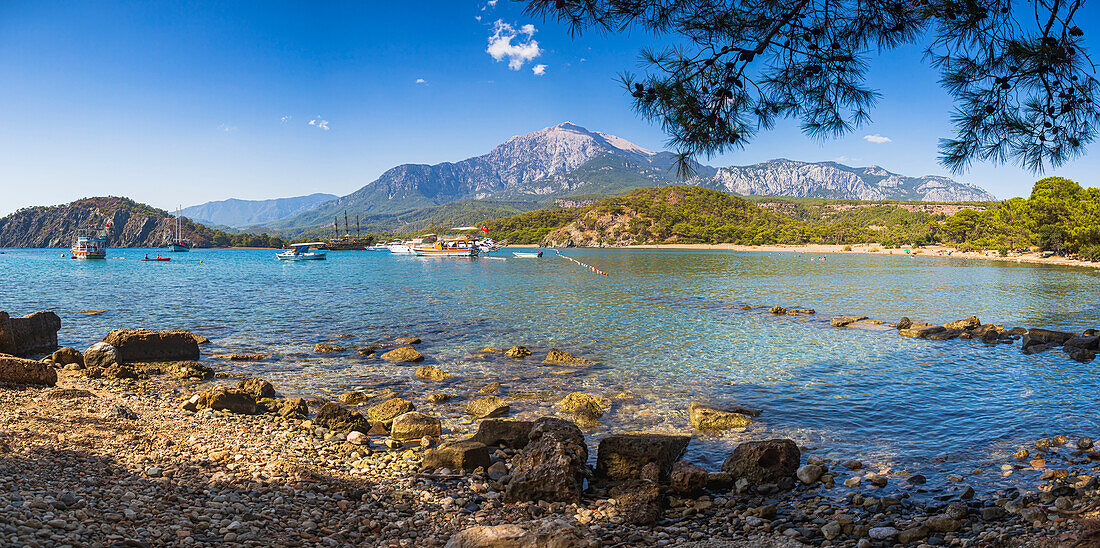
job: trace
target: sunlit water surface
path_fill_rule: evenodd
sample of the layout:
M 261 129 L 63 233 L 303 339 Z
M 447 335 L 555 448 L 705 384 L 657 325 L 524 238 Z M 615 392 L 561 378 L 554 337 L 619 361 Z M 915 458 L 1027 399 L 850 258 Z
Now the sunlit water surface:
M 62 258 L 62 250 L 8 250 L 0 256 L 0 309 L 16 314 L 52 309 L 62 317 L 61 343 L 84 349 L 115 327 L 184 328 L 207 336 L 214 342 L 202 352 L 215 367 L 270 378 L 283 393 L 331 396 L 351 388 L 387 386 L 411 395 L 427 390 L 409 368 L 362 359 L 354 351 L 330 357 L 311 354 L 311 345 L 324 340 L 352 348 L 407 335 L 421 336 L 427 361 L 457 375 L 434 389 L 462 395 L 449 411 L 456 416 L 465 397 L 490 380 L 502 380 L 516 416 L 537 416 L 554 410 L 550 402 L 574 389 L 620 397 L 606 419 L 607 431 L 644 430 L 691 433 L 685 409 L 692 400 L 749 405 L 763 410 L 759 423 L 745 432 L 693 440 L 688 457 L 716 470 L 732 446 L 745 439 L 790 436 L 828 458 L 860 457 L 869 463 L 929 476 L 931 491 L 949 486 L 949 472 L 987 470 L 986 486 L 1015 482 L 999 475 L 1007 454 L 1043 435 L 1098 435 L 1098 365 L 1075 363 L 1059 350 L 1026 357 L 1017 346 L 907 339 L 886 328 L 831 328 L 827 321 L 834 315 L 861 314 L 891 322 L 902 316 L 939 323 L 970 316 L 1005 325 L 1079 330 L 1098 326 L 1099 276 L 1096 270 L 949 258 L 830 254 L 824 262 L 808 255 L 656 250 L 566 250 L 566 254 L 610 274 L 602 277 L 548 252 L 542 259 L 448 259 L 399 256 L 375 252 L 330 252 L 328 261 L 283 263 L 269 250 L 201 250 L 173 255 L 170 263 L 137 262 L 148 250 L 111 249 L 109 260 L 81 262 Z M 598 362 L 587 369 L 542 365 L 539 354 L 552 346 Z M 536 355 L 522 362 L 478 353 L 480 348 L 530 346 Z M 273 352 L 271 360 L 251 364 L 230 362 L 218 357 L 241 351 Z M 769 305 L 815 308 L 816 316 L 777 317 L 766 312 Z M 77 315 L 83 309 L 107 309 L 100 315 Z

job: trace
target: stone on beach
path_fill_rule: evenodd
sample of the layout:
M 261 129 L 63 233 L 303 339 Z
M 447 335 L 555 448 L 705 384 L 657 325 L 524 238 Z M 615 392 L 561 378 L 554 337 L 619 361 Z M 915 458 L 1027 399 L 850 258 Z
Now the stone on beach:
M 404 346 L 387 352 L 381 355 L 381 359 L 394 363 L 413 363 L 423 361 L 425 357 L 418 351 L 410 346 Z
M 218 386 L 206 390 L 191 397 L 184 405 L 184 410 L 195 411 L 203 409 L 224 410 L 234 413 L 243 414 L 256 414 L 258 409 L 255 399 L 249 393 L 242 390 L 230 389 Z
M 45 398 L 48 400 L 57 400 L 72 399 L 90 397 L 95 397 L 95 394 L 87 390 L 66 388 L 57 388 L 46 393 Z
M 7 312 L 0 311 L 0 354 L 7 354 L 15 356 L 23 356 L 38 353 L 52 352 L 58 348 L 57 333 L 62 325 L 60 319 L 53 311 L 40 311 L 20 317 L 11 318 Z
M 676 492 L 682 495 L 690 495 L 698 492 L 707 486 L 708 478 L 708 474 L 705 468 L 686 461 L 677 461 L 673 466 L 670 476 L 670 480 L 671 488 Z
M 193 333 L 182 330 L 168 330 L 158 331 L 143 329 L 116 329 L 109 332 L 103 341 L 114 347 L 118 352 L 119 363 L 175 361 L 199 361 L 199 349 Z
M 388 423 L 398 416 L 415 410 L 415 406 L 409 401 L 399 397 L 395 397 L 373 406 L 368 409 L 368 415 L 371 421 L 377 422 Z
M 754 421 L 748 417 L 757 416 L 761 413 L 757 410 L 738 407 L 728 408 L 721 408 L 709 406 L 702 403 L 692 401 L 689 407 L 689 419 L 693 428 L 701 432 L 717 432 L 751 425 Z
M 105 342 L 98 342 L 89 347 L 84 354 L 84 362 L 86 367 L 105 367 L 119 362 L 119 355 L 117 349 L 113 346 Z
M 824 466 L 816 464 L 807 464 L 800 467 L 796 470 L 796 477 L 804 484 L 811 485 L 817 482 L 825 472 L 826 470 Z
M 273 412 L 282 417 L 303 419 L 307 417 L 309 413 L 308 407 L 303 398 L 286 398 L 284 399 L 276 399 L 270 402 L 269 411 Z
M 722 470 L 737 479 L 746 479 L 754 484 L 777 483 L 781 480 L 793 476 L 800 465 L 801 453 L 794 441 L 784 439 L 747 442 L 738 445 L 722 465 Z
M 867 316 L 838 316 L 840 317 L 835 317 L 830 320 L 831 326 L 836 327 L 845 327 L 851 324 L 861 320 L 867 319 Z
M 442 380 L 450 376 L 450 373 L 431 365 L 419 366 L 415 371 L 415 376 L 422 380 L 435 381 Z
M 682 457 L 690 441 L 690 436 L 684 436 L 648 433 L 628 433 L 608 435 L 600 441 L 597 451 L 596 476 L 613 480 L 637 479 L 641 477 L 643 467 L 651 463 L 656 464 L 659 480 L 667 479 L 674 463 Z
M 471 471 L 479 467 L 487 469 L 491 464 L 489 451 L 485 444 L 470 440 L 447 443 L 425 453 L 420 467 L 425 470 L 436 470 L 444 468 L 456 471 L 461 470 Z
M 0 381 L 18 384 L 31 384 L 53 386 L 57 384 L 57 371 L 42 362 L 9 356 L 0 356 Z
M 526 347 L 521 345 L 516 345 L 504 352 L 507 357 L 515 359 L 521 359 L 527 357 L 531 355 L 531 353 Z
M 236 388 L 249 393 L 256 399 L 267 399 L 276 397 L 276 392 L 272 384 L 265 380 L 257 378 L 240 379 L 237 383 Z
M 198 381 L 212 379 L 215 375 L 214 370 L 208 366 L 196 361 L 183 361 L 171 363 L 165 367 L 166 372 L 176 378 L 183 380 Z
M 657 523 L 663 512 L 667 501 L 656 482 L 641 480 L 627 480 L 612 487 L 609 494 L 618 501 L 620 513 L 625 521 L 634 525 L 643 526 L 651 526 Z
M 79 351 L 71 347 L 63 347 L 53 352 L 51 355 L 53 362 L 60 366 L 75 364 L 80 366 L 84 366 L 84 357 Z
M 390 436 L 400 440 L 417 440 L 426 436 L 439 437 L 442 431 L 441 421 L 439 419 L 420 412 L 412 411 L 394 417 L 390 429 Z
M 501 397 L 489 395 L 475 399 L 468 402 L 465 409 L 466 413 L 477 418 L 487 418 L 499 416 L 507 413 L 510 409 L 509 405 Z
M 469 439 L 488 445 L 503 445 L 512 449 L 521 449 L 527 445 L 534 422 L 529 421 L 498 419 L 488 419 L 480 422 L 477 432 Z
M 371 424 L 369 420 L 361 414 L 350 410 L 336 403 L 328 402 L 323 405 L 317 412 L 314 420 L 315 424 L 336 432 L 347 432 L 352 431 L 369 432 L 371 428 Z
M 550 502 L 579 502 L 587 469 L 588 452 L 583 433 L 574 424 L 558 418 L 544 417 L 534 421 L 527 446 L 512 460 L 511 480 L 505 493 L 505 500 L 511 502 L 544 500 Z

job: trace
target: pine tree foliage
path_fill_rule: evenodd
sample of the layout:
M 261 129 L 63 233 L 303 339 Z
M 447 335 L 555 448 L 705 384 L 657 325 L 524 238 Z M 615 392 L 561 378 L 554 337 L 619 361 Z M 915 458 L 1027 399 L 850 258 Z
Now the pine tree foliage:
M 941 73 L 941 83 L 954 99 L 955 136 L 940 140 L 941 163 L 959 173 L 974 160 L 1017 164 L 1038 173 L 1081 155 L 1094 138 L 1100 114 L 1095 103 L 1098 82 L 1084 43 L 1084 32 L 1075 21 L 1085 0 L 804 0 L 525 0 L 529 14 L 566 22 L 574 34 L 590 30 L 621 32 L 639 28 L 669 37 L 680 45 L 640 52 L 644 75 L 623 74 L 622 80 L 638 114 L 660 122 L 681 156 L 681 176 L 691 175 L 691 158 L 742 148 L 781 119 L 797 119 L 806 135 L 819 139 L 844 135 L 868 121 L 879 94 L 865 83 L 865 75 L 874 56 L 906 44 L 925 46 L 925 59 Z

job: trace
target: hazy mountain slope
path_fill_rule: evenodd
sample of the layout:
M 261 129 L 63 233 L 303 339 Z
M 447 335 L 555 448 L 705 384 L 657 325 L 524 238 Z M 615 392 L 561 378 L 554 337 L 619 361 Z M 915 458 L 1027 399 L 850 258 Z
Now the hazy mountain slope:
M 263 200 L 250 200 L 232 199 L 210 202 L 181 209 L 181 215 L 213 225 L 221 225 L 239 228 L 264 224 L 285 219 L 317 207 L 321 204 L 336 199 L 335 195 L 320 193 L 303 196 Z

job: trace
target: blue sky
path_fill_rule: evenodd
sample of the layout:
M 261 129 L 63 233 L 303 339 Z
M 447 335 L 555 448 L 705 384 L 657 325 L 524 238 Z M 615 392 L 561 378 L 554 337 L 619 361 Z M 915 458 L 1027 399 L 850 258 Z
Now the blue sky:
M 257 199 L 325 192 L 347 195 L 396 164 L 455 161 L 484 153 L 511 136 L 567 121 L 620 136 L 647 148 L 662 149 L 665 138 L 659 127 L 636 117 L 615 78 L 623 69 L 636 70 L 637 49 L 664 41 L 647 33 L 571 38 L 564 26 L 524 16 L 521 4 L 501 0 L 492 6 L 483 2 L 110 2 L 106 3 L 0 2 L 0 177 L 0 215 L 28 205 L 63 203 L 89 195 L 122 195 L 166 209 L 233 197 Z M 711 166 L 743 165 L 780 157 L 810 161 L 834 160 L 853 165 L 878 165 L 905 175 L 948 174 L 936 161 L 936 139 L 950 135 L 950 102 L 914 48 L 889 53 L 874 63 L 869 82 L 884 94 L 870 124 L 845 137 L 822 143 L 805 138 L 793 123 L 764 134 L 745 150 L 709 159 Z M 1001 198 L 1028 194 L 1036 176 L 1016 167 L 979 164 L 956 179 L 980 184 Z M 1095 154 L 1050 172 L 1095 187 Z M 512 47 L 536 41 L 538 47 L 490 48 L 490 38 L 514 35 Z M 1086 22 L 1095 21 L 1095 7 L 1087 4 Z M 868 135 L 886 136 L 890 142 L 868 142 Z M 514 53 L 497 60 L 489 52 Z

